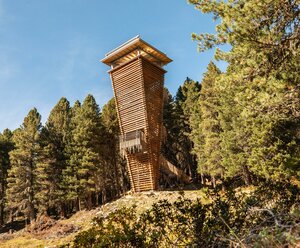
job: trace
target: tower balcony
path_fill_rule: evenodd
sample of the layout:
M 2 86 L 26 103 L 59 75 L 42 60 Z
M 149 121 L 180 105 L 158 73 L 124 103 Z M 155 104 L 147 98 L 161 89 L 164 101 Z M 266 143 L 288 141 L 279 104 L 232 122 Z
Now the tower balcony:
M 120 152 L 123 157 L 125 157 L 126 153 L 126 152 L 131 154 L 135 153 L 139 153 L 143 152 L 147 150 L 147 146 L 146 139 L 144 132 L 141 130 L 134 130 L 136 131 L 129 132 L 119 136 L 119 142 Z

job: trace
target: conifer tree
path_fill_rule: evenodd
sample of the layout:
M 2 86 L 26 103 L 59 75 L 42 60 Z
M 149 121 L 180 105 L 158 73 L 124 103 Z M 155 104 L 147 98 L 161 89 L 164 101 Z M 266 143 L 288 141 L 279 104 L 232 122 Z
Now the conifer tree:
M 163 123 L 166 130 L 166 136 L 162 146 L 162 152 L 167 159 L 175 165 L 183 170 L 194 179 L 197 176 L 196 169 L 197 168 L 195 155 L 192 152 L 193 143 L 192 143 L 190 135 L 191 131 L 190 120 L 191 114 L 194 107 L 194 102 L 197 101 L 201 87 L 198 83 L 188 78 L 179 88 L 174 99 L 167 89 L 165 89 L 164 98 Z
M 12 149 L 13 151 L 12 133 L 9 129 L 5 129 L 2 134 L 0 132 L 0 225 L 4 225 L 5 211 L 5 194 L 7 186 L 7 174 L 10 167 L 9 153 Z
M 42 147 L 38 170 L 38 177 L 39 191 L 37 195 L 40 211 L 44 212 L 51 207 L 58 210 L 63 217 L 65 214 L 65 191 L 63 183 L 63 177 L 62 172 L 66 169 L 68 158 L 66 148 L 66 144 L 68 139 L 70 115 L 70 106 L 68 100 L 62 97 L 52 110 L 44 127 L 41 133 Z
M 62 187 L 64 191 L 66 202 L 69 206 L 74 207 L 78 210 L 79 205 L 79 201 L 78 182 L 77 170 L 79 166 L 80 162 L 78 154 L 76 150 L 77 148 L 74 138 L 74 133 L 76 128 L 78 116 L 79 116 L 81 108 L 81 103 L 77 100 L 74 105 L 70 110 L 69 132 L 66 138 L 66 144 L 65 148 L 67 160 L 67 164 L 66 168 L 62 172 Z
M 106 166 L 105 170 L 110 183 L 105 185 L 109 186 L 109 190 L 115 195 L 119 195 L 129 189 L 129 183 L 125 165 L 125 161 L 120 156 L 120 152 L 118 148 L 119 136 L 120 133 L 116 107 L 114 98 L 112 98 L 108 103 L 103 106 L 101 115 L 103 124 L 105 128 L 105 135 L 102 140 L 104 141 L 102 145 L 103 153 L 103 157 L 105 161 Z M 102 199 L 103 202 L 106 199 Z
M 75 170 L 77 178 L 75 186 L 79 203 L 79 208 L 81 209 L 83 203 L 85 207 L 90 208 L 92 207 L 92 195 L 100 192 L 95 192 L 100 190 L 98 186 L 103 183 L 104 177 L 100 182 L 99 178 L 104 172 L 102 168 L 103 164 L 103 158 L 101 155 L 101 144 L 103 132 L 103 126 L 101 120 L 99 108 L 93 96 L 89 94 L 85 99 L 80 109 L 79 108 L 75 113 L 72 120 L 71 141 L 72 152 L 70 158 L 71 165 Z
M 39 143 L 41 124 L 41 117 L 35 108 L 30 110 L 21 127 L 14 132 L 13 137 L 13 141 L 15 144 L 15 149 L 10 152 L 10 157 L 11 167 L 8 174 L 8 182 L 7 195 L 8 209 L 12 211 L 12 216 L 22 212 L 30 221 L 34 220 L 36 213 L 36 173 L 38 158 L 40 147 Z
M 175 143 L 176 139 L 175 130 L 178 116 L 175 113 L 175 104 L 174 99 L 170 93 L 167 88 L 164 88 L 164 96 L 163 117 L 163 128 L 166 130 L 163 130 L 163 140 L 162 147 L 161 149 L 163 154 L 168 160 L 174 164 L 177 164 L 176 151 L 176 147 Z
M 202 86 L 199 99 L 191 113 L 190 124 L 192 131 L 191 136 L 194 143 L 194 151 L 198 158 L 198 170 L 201 174 L 205 173 L 211 175 L 213 179 L 213 183 L 215 184 L 215 177 L 219 176 L 224 174 L 222 163 L 221 140 L 221 132 L 222 132 L 219 120 L 219 95 L 214 83 L 221 71 L 216 67 L 214 63 L 210 62 L 200 86 Z
M 246 183 L 251 183 L 251 174 L 283 181 L 287 177 L 299 175 L 300 163 L 300 140 L 298 135 L 300 119 L 300 97 L 299 82 L 300 40 L 299 13 L 300 9 L 298 1 L 257 1 L 253 0 L 245 1 L 215 1 L 189 0 L 204 13 L 211 13 L 220 21 L 217 25 L 215 35 L 207 34 L 193 34 L 193 38 L 199 42 L 199 50 L 203 51 L 222 44 L 229 44 L 233 47 L 230 52 L 224 52 L 219 49 L 216 50 L 216 57 L 227 61 L 229 65 L 226 73 L 222 75 L 216 83 L 220 94 L 221 109 L 219 114 L 223 132 L 222 138 L 223 156 L 223 163 L 229 176 L 242 174 Z
M 174 143 L 176 146 L 176 157 L 180 167 L 184 169 L 189 176 L 195 177 L 197 168 L 195 155 L 191 153 L 193 148 L 193 144 L 190 138 L 191 129 L 190 122 L 190 118 L 195 102 L 197 102 L 201 88 L 199 83 L 187 78 L 181 87 L 180 86 L 175 97 L 175 104 L 174 109 L 175 121 L 173 131 Z

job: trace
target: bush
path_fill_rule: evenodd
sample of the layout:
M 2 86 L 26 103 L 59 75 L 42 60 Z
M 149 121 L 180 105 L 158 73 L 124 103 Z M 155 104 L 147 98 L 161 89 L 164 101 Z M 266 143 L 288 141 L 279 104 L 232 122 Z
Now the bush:
M 288 184 L 271 184 L 267 181 L 251 192 L 245 193 L 236 193 L 233 189 L 225 191 L 217 190 L 207 193 L 212 200 L 209 204 L 201 204 L 200 200 L 192 201 L 181 196 L 175 202 L 171 203 L 166 200 L 154 204 L 150 210 L 138 215 L 135 207 L 119 209 L 105 217 L 96 217 L 94 227 L 86 231 L 82 232 L 76 236 L 72 247 L 145 247 L 226 247 L 230 246 L 237 247 L 270 247 L 288 245 L 294 245 L 299 241 L 300 233 L 298 220 L 300 216 L 299 199 L 298 189 Z

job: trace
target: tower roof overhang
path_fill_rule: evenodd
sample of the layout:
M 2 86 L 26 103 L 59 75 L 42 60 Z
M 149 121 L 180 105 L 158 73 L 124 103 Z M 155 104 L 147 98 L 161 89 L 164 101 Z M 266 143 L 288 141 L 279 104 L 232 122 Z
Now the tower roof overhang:
M 114 62 L 121 59 L 121 57 L 124 62 L 126 62 L 126 60 L 132 59 L 133 53 L 136 50 L 142 53 L 137 55 L 143 55 L 143 54 L 147 55 L 148 59 L 152 59 L 156 62 L 160 61 L 158 62 L 163 66 L 173 61 L 165 54 L 160 51 L 152 46 L 148 43 L 141 39 L 140 36 L 136 36 L 111 51 L 105 55 L 105 58 L 104 58 L 100 61 L 110 66 L 114 64 Z

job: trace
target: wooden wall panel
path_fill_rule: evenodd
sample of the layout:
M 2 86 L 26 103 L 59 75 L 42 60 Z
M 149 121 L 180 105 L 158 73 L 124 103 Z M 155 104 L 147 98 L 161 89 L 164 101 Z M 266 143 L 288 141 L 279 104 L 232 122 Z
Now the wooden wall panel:
M 151 128 L 149 130 L 149 151 L 151 155 L 151 168 L 153 180 L 156 188 L 158 183 L 159 177 L 159 159 L 161 139 L 162 114 L 163 108 L 163 89 L 164 75 L 165 71 L 159 68 L 147 60 L 143 59 L 143 64 L 142 64 L 144 79 L 144 84 L 146 96 L 147 114 L 147 118 L 148 124 Z
M 111 74 L 116 102 L 117 102 L 117 108 L 119 115 L 119 120 L 122 134 L 136 130 L 146 128 L 146 110 L 143 97 L 144 88 L 143 87 L 142 74 L 141 61 L 138 59 L 136 59 L 129 63 L 124 66 L 112 71 Z
M 158 186 L 159 174 L 159 166 L 161 134 L 163 103 L 163 89 L 164 75 L 165 71 L 143 57 L 140 56 L 123 65 L 110 71 L 113 86 L 118 114 L 119 122 L 122 134 L 137 130 L 141 130 L 145 133 L 147 145 L 145 152 L 131 154 L 127 152 L 126 156 L 132 189 L 136 191 L 156 190 Z

